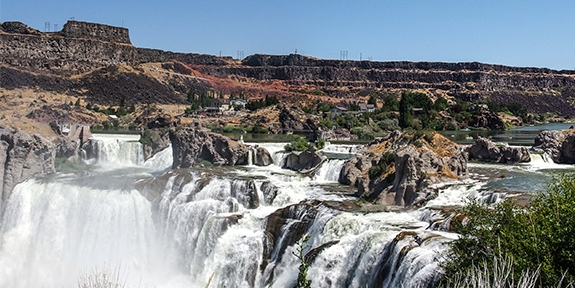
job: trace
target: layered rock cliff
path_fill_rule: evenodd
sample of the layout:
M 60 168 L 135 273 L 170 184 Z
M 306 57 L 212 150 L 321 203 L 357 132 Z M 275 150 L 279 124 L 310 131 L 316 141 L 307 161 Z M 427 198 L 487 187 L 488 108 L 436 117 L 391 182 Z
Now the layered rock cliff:
M 9 197 L 14 187 L 19 183 L 37 175 L 49 174 L 55 172 L 54 162 L 56 150 L 53 144 L 48 140 L 36 135 L 32 135 L 22 131 L 14 131 L 0 127 L 0 214 L 3 209 L 3 204 Z

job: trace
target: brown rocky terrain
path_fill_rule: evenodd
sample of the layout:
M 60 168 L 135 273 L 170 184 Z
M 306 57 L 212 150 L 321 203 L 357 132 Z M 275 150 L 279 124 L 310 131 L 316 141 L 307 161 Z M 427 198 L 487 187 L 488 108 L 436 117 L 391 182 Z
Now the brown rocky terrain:
M 479 100 L 506 103 L 520 102 L 528 111 L 538 113 L 550 112 L 565 116 L 575 116 L 575 109 L 572 104 L 575 94 L 575 72 L 535 68 L 522 68 L 476 63 L 389 62 L 324 60 L 296 54 L 275 56 L 269 55 L 251 55 L 241 61 L 225 57 L 187 53 L 177 53 L 135 47 L 131 44 L 128 29 L 84 22 L 69 21 L 60 32 L 43 33 L 18 22 L 5 22 L 0 25 L 0 96 L 14 98 L 22 90 L 31 91 L 39 97 L 46 94 L 57 95 L 60 100 L 43 104 L 58 105 L 81 99 L 83 104 L 106 106 L 155 104 L 172 105 L 173 116 L 183 111 L 182 105 L 187 105 L 187 95 L 201 91 L 211 91 L 228 97 L 242 95 L 249 100 L 270 96 L 301 105 L 326 101 L 332 103 L 364 101 L 371 95 L 376 95 L 380 102 L 384 95 L 399 95 L 402 90 L 423 91 L 433 99 L 441 97 L 471 101 Z M 23 107 L 31 102 L 8 107 L 2 113 L 19 116 L 20 120 L 31 112 Z M 71 116 L 89 122 L 90 112 L 72 111 L 74 115 L 88 112 L 88 116 Z M 36 114 L 32 114 L 33 121 L 44 121 Z M 19 127 L 21 121 L 12 121 L 12 127 Z

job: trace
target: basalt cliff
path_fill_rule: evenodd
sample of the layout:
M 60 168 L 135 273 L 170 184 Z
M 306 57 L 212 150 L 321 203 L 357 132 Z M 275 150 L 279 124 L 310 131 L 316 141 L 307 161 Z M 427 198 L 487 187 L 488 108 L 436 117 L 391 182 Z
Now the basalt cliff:
M 360 99 L 368 95 L 393 91 L 414 90 L 425 92 L 433 98 L 441 97 L 457 100 L 480 100 L 507 103 L 519 102 L 529 111 L 537 113 L 551 112 L 566 116 L 575 116 L 575 109 L 572 104 L 575 94 L 575 71 L 558 71 L 542 68 L 522 68 L 476 63 L 388 62 L 324 60 L 296 54 L 275 56 L 269 55 L 253 55 L 241 60 L 189 53 L 176 53 L 132 46 L 128 29 L 98 24 L 75 21 L 69 21 L 60 32 L 42 33 L 18 22 L 4 22 L 0 26 L 0 87 L 5 95 L 16 89 L 34 89 L 37 93 L 50 92 L 80 98 L 86 102 L 103 105 L 117 105 L 121 102 L 138 104 L 145 103 L 186 103 L 186 96 L 195 91 L 216 91 L 220 93 L 260 97 L 271 95 L 300 102 L 330 99 L 334 101 Z

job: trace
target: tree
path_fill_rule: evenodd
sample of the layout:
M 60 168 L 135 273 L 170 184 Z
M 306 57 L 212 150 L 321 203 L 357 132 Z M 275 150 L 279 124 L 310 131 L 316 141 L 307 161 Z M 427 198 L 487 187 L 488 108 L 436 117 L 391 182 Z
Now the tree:
M 447 107 L 448 104 L 446 99 L 442 97 L 440 97 L 436 99 L 433 106 L 434 110 L 439 111 L 444 111 Z
M 375 96 L 371 95 L 370 96 L 368 100 L 367 104 L 373 104 L 375 108 L 376 106 L 377 108 L 377 100 Z

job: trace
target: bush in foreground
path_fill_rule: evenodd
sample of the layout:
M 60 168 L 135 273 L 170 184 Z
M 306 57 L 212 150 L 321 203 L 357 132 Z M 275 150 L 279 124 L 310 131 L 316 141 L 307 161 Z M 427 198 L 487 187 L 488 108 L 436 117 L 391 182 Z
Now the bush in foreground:
M 494 260 L 503 257 L 513 262 L 513 268 L 509 275 L 514 279 L 520 279 L 523 271 L 540 271 L 536 286 L 545 287 L 555 287 L 560 283 L 573 283 L 575 279 L 575 206 L 575 178 L 571 175 L 556 176 L 545 193 L 541 193 L 533 198 L 528 207 L 522 207 L 509 200 L 489 207 L 476 202 L 472 202 L 460 211 L 465 218 L 452 224 L 456 232 L 460 233 L 461 237 L 451 243 L 451 250 L 444 265 L 445 273 L 444 282 L 451 283 L 462 275 L 471 275 L 476 267 L 494 267 Z

